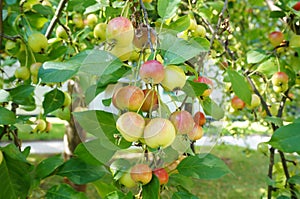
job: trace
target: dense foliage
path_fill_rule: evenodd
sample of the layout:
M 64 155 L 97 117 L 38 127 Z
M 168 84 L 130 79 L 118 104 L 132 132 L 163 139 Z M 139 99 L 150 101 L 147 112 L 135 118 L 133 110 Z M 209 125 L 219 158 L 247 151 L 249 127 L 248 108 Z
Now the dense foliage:
M 287 159 L 287 154 L 294 153 L 298 156 L 300 152 L 299 117 L 300 49 L 300 9 L 297 1 L 227 0 L 223 1 L 135 0 L 91 0 L 87 1 L 77 0 L 30 0 L 26 1 L 6 0 L 1 3 L 1 18 L 0 119 L 0 140 L 7 136 L 12 143 L 0 149 L 0 198 L 26 198 L 31 196 L 35 189 L 46 178 L 55 175 L 64 176 L 72 186 L 93 183 L 102 198 L 197 198 L 197 190 L 193 190 L 193 179 L 217 179 L 231 172 L 224 162 L 211 154 L 198 154 L 194 147 L 195 142 L 211 128 L 221 133 L 223 122 L 235 120 L 247 120 L 267 126 L 273 132 L 270 141 L 259 145 L 259 150 L 263 151 L 269 159 L 269 169 L 266 173 L 267 192 L 261 197 L 272 198 L 299 198 L 300 171 L 299 162 L 292 162 Z M 51 126 L 46 118 L 51 115 L 78 124 L 92 139 L 85 141 L 85 135 L 80 135 L 83 142 L 76 147 L 70 159 L 65 160 L 60 156 L 54 156 L 44 160 L 35 167 L 27 159 L 31 148 L 21 149 L 22 142 L 17 135 L 24 133 L 45 133 Z M 46 191 L 45 198 L 88 198 L 85 194 L 66 184 L 58 184 Z M 67 84 L 79 85 L 82 91 L 65 89 Z M 36 95 L 36 89 L 47 90 L 43 97 Z M 274 160 L 275 151 L 280 154 L 281 160 Z M 32 120 L 31 114 L 36 115 L 36 121 Z

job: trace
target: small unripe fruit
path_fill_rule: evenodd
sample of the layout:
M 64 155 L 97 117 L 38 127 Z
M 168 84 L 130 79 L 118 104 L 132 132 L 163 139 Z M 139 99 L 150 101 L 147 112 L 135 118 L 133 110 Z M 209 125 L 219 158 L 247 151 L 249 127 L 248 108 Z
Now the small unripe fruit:
M 144 99 L 144 94 L 142 90 L 138 87 L 134 86 L 126 86 L 117 90 L 114 94 L 112 98 L 112 102 L 115 107 L 119 109 L 124 110 L 136 111 L 142 106 Z
M 204 113 L 201 112 L 201 111 L 197 111 L 199 112 L 196 112 L 193 118 L 195 123 L 201 126 L 203 126 L 206 122 L 206 118 L 204 114 Z
M 136 186 L 137 186 L 136 182 L 133 180 L 129 171 L 128 171 L 124 173 L 119 180 L 120 184 L 121 184 L 128 188 L 132 188 Z
M 146 62 L 142 64 L 142 65 L 140 68 L 139 73 L 142 80 L 146 83 L 155 84 L 159 84 L 164 78 L 165 74 L 163 65 L 158 61 L 154 60 L 150 60 Z
M 102 41 L 104 41 L 106 38 L 106 30 L 107 24 L 105 23 L 100 23 L 95 26 L 93 31 L 94 37 Z
M 157 176 L 159 180 L 160 184 L 160 185 L 167 184 L 169 179 L 169 175 L 167 171 L 163 168 L 160 168 L 153 170 L 153 174 Z
M 119 117 L 116 123 L 116 126 L 119 132 L 120 132 L 124 139 L 130 142 L 138 141 L 138 140 L 142 137 L 145 125 L 145 121 L 143 117 L 140 115 L 134 112 L 126 112 Z
M 165 148 L 171 145 L 175 139 L 176 133 L 175 127 L 173 125 L 169 120 L 161 118 L 154 118 L 147 124 L 144 130 L 144 138 L 146 145 L 152 148 L 156 148 L 160 147 Z
M 98 20 L 97 16 L 94 14 L 89 14 L 86 19 L 88 27 L 89 26 L 90 27 L 94 27 L 96 24 Z
M 40 119 L 39 119 L 35 122 L 36 126 L 33 130 L 33 132 L 41 132 L 45 130 L 47 126 L 46 122 L 44 121 L 46 120 Z
M 17 68 L 14 74 L 17 79 L 19 79 L 24 80 L 24 81 L 29 79 L 30 77 L 30 72 L 28 68 L 23 66 L 18 68 Z
M 66 39 L 64 40 L 68 39 L 68 35 L 66 31 L 63 27 L 64 26 L 59 25 L 56 29 L 55 34 L 56 32 L 56 37 L 63 39 Z
M 138 164 L 134 166 L 133 166 L 130 173 L 132 180 L 138 183 L 142 183 L 144 185 L 150 182 L 152 178 L 152 170 L 148 165 L 144 164 Z
M 249 107 L 251 109 L 255 108 L 259 106 L 261 102 L 259 96 L 255 94 L 252 94 L 251 103 Z
M 141 108 L 142 111 L 147 112 L 156 110 L 158 107 L 158 99 L 157 92 L 155 90 L 145 89 L 143 91 L 146 99 L 145 99 L 143 104 Z
M 192 131 L 194 125 L 194 121 L 192 115 L 188 112 L 184 110 L 180 111 L 176 111 L 171 114 L 169 119 L 172 123 L 177 131 L 178 134 L 187 134 Z
M 195 141 L 201 139 L 203 136 L 203 128 L 197 124 L 194 124 L 194 126 L 192 130 L 192 131 L 187 134 L 189 139 L 192 141 Z
M 279 86 L 273 86 L 273 88 L 274 92 L 278 93 L 282 93 L 288 90 L 288 84 L 286 83 L 287 84 L 283 84 Z
M 109 42 L 113 42 L 117 45 L 125 47 L 132 43 L 134 37 L 134 33 L 133 26 L 130 20 L 124 17 L 117 17 L 115 18 L 114 18 L 108 22 L 106 30 L 106 37 Z
M 75 26 L 75 27 L 79 29 L 84 28 L 84 24 L 81 14 L 77 13 L 73 15 L 72 19 Z
M 180 67 L 174 65 L 170 65 L 165 68 L 165 74 L 164 78 L 161 83 L 161 84 L 166 91 L 173 91 L 177 89 L 182 89 L 184 86 L 186 82 L 186 76 L 184 72 Z
M 31 75 L 38 76 L 39 69 L 42 65 L 42 63 L 38 62 L 34 63 L 30 66 L 30 71 Z
M 43 34 L 39 33 L 35 33 L 31 34 L 28 38 L 28 44 L 32 50 L 34 52 L 39 53 L 37 52 L 42 52 L 46 49 L 48 45 L 48 41 L 46 37 Z
M 51 131 L 52 127 L 52 123 L 50 122 L 46 122 L 47 124 L 45 131 L 46 132 L 47 132 Z
M 71 104 L 72 100 L 70 94 L 68 92 L 64 92 L 64 100 L 63 107 L 67 107 Z
M 275 47 L 279 45 L 283 42 L 284 38 L 284 36 L 282 32 L 278 31 L 273 31 L 275 32 L 271 32 L 268 36 L 268 38 L 271 44 Z
M 197 23 L 195 19 L 189 15 L 190 19 L 190 24 L 188 28 L 188 30 L 195 31 L 197 27 Z
M 238 110 L 240 110 L 244 108 L 245 106 L 245 102 L 236 96 L 234 96 L 231 101 L 231 107 L 232 105 L 233 109 Z
M 192 33 L 193 36 L 195 37 L 199 36 L 200 37 L 205 37 L 206 33 L 206 31 L 205 27 L 201 25 L 197 25 L 196 28 Z

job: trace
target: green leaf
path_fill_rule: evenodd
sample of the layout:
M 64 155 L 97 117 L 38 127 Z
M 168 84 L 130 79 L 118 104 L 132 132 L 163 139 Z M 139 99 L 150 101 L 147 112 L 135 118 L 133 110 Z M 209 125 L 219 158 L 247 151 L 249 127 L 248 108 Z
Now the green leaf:
M 179 18 L 174 22 L 171 23 L 169 27 L 171 29 L 176 31 L 181 32 L 187 29 L 188 29 L 188 28 L 190 24 L 190 17 L 188 15 L 184 15 L 186 16 L 183 16 Z
M 70 59 L 68 61 L 64 62 L 53 61 L 45 62 L 39 70 L 38 76 L 41 78 L 41 82 L 44 83 L 58 83 L 63 82 L 69 79 L 77 73 L 81 65 L 84 61 L 88 55 L 89 51 L 87 50 L 88 51 L 83 51 L 76 55 Z
M 113 55 L 106 51 L 100 50 L 89 50 L 91 51 L 86 51 L 86 55 L 80 66 L 80 71 L 82 71 L 93 75 L 104 76 L 112 74 L 122 67 L 123 63 L 123 62 Z
M 194 195 L 190 193 L 181 191 L 180 192 L 176 192 L 172 195 L 172 199 L 183 199 L 181 198 L 188 199 L 197 199 L 199 198 Z
M 30 124 L 17 123 L 13 125 L 18 129 L 18 133 L 26 133 L 30 134 L 28 133 L 32 132 L 33 129 Z
M 112 99 L 113 98 L 108 98 L 110 99 L 103 99 L 102 102 L 103 105 L 108 107 L 109 106 L 111 105 Z
M 247 61 L 250 65 L 251 63 L 253 64 L 261 62 L 261 61 L 267 57 L 267 56 L 264 51 L 258 50 L 251 50 L 253 51 L 249 51 L 247 54 Z
M 275 148 L 287 153 L 291 153 L 295 152 L 300 153 L 300 144 L 299 146 L 300 140 L 300 136 L 299 131 L 300 127 L 300 123 L 293 123 L 288 125 L 287 125 L 279 128 L 275 131 L 270 140 L 271 141 L 267 142 Z
M 34 91 L 34 86 L 28 85 L 21 85 L 19 86 L 14 88 L 9 91 L 11 97 L 13 102 L 14 102 L 20 105 L 28 105 L 35 104 L 35 101 L 33 97 Z
M 14 124 L 16 121 L 16 115 L 11 111 L 3 107 L 0 107 L 0 124 L 6 125 L 10 124 Z
M 62 176 L 66 177 L 76 184 L 84 184 L 95 181 L 99 179 L 104 175 L 106 171 L 102 165 L 90 165 L 78 158 L 71 158 L 61 166 L 56 174 Z
M 218 105 L 210 98 L 205 98 L 201 103 L 205 113 L 208 115 L 212 116 L 214 119 L 219 120 L 223 118 L 225 114 L 223 109 Z
M 271 11 L 270 14 L 270 18 L 281 18 L 286 16 L 285 12 L 281 11 Z
M 176 37 L 176 36 L 169 33 L 165 33 L 160 35 L 160 39 L 161 43 L 160 48 L 161 50 L 165 51 L 164 58 L 164 63 L 165 65 L 176 64 L 180 64 L 202 53 L 203 52 L 207 52 L 209 49 L 210 44 L 209 43 L 207 39 L 203 38 L 196 38 L 193 40 L 187 41 Z
M 300 175 L 295 175 L 291 177 L 290 177 L 288 181 L 290 183 L 296 184 L 300 184 Z
M 112 84 L 117 83 L 120 78 L 126 76 L 126 73 L 130 71 L 130 68 L 126 67 L 121 67 L 121 68 L 111 74 L 106 75 L 101 77 L 97 83 L 97 85 L 93 85 L 88 88 L 86 92 L 86 103 L 90 103 L 97 95 L 105 90 L 109 84 Z
M 44 6 L 40 4 L 35 4 L 34 6 L 33 4 L 33 8 L 32 6 L 33 10 L 34 10 L 41 14 L 45 16 L 49 15 L 53 15 L 54 13 L 51 7 L 47 6 Z
M 157 6 L 157 10 L 160 17 L 164 19 L 167 19 L 171 17 L 176 13 L 178 6 L 178 5 L 180 2 L 180 0 L 158 0 Z
M 4 90 L 0 90 L 0 103 L 7 102 L 9 101 L 10 97 L 10 96 L 9 92 L 8 92 Z
M 51 91 L 45 94 L 43 103 L 44 115 L 46 115 L 51 112 L 62 107 L 64 102 L 64 93 L 56 88 Z
M 207 84 L 203 83 L 195 82 L 189 79 L 188 79 L 182 90 L 190 97 L 194 97 L 201 96 L 205 90 L 209 89 L 209 86 Z
M 300 118 L 298 118 L 294 120 L 294 123 L 300 123 Z
M 181 161 L 179 165 L 177 167 L 179 174 L 190 177 L 201 179 L 216 179 L 221 177 L 231 172 L 230 171 L 230 170 L 222 160 L 210 154 L 200 154 L 196 156 L 190 156 Z
M 159 199 L 160 197 L 160 186 L 159 179 L 155 176 L 157 175 L 152 175 L 152 179 L 151 180 L 148 184 L 144 185 L 143 186 L 143 190 L 142 195 L 143 199 Z
M 278 69 L 278 68 L 276 64 L 275 65 L 275 60 L 272 56 L 272 58 L 268 59 L 260 64 L 256 70 L 257 71 L 262 73 L 267 76 L 271 76 L 272 75 L 279 70 Z
M 26 159 L 26 156 L 21 153 L 14 144 L 11 144 L 1 149 L 3 154 L 3 159 L 0 165 L 0 185 L 1 189 L 0 194 L 0 198 L 11 199 L 19 198 L 23 199 L 27 198 L 30 187 L 31 187 L 32 179 L 30 173 L 34 167 L 28 163 Z
M 88 150 L 87 146 L 90 146 L 87 144 L 88 145 L 81 143 L 75 148 L 74 155 L 75 155 L 80 159 L 88 164 L 93 165 L 100 165 L 102 164 L 97 158 L 93 156 L 93 152 L 92 154 L 91 151 Z
M 101 138 L 101 142 L 105 143 L 105 145 L 108 149 L 115 150 L 122 148 L 128 148 L 132 144 L 123 139 L 118 143 L 114 135 L 119 133 L 118 132 L 116 128 L 116 122 L 117 116 L 111 113 L 103 111 L 96 110 L 96 111 L 92 110 L 92 111 L 77 112 L 73 114 L 76 120 L 78 121 L 82 128 L 93 135 L 98 138 Z
M 47 192 L 45 198 L 50 199 L 88 199 L 88 197 L 82 192 L 78 192 L 74 190 L 71 186 L 64 183 L 57 185 L 51 187 Z
M 71 115 L 70 109 L 68 107 L 64 107 L 63 109 L 60 108 L 52 112 L 51 111 L 51 115 L 53 115 L 57 117 L 62 120 L 70 121 Z
M 168 185 L 172 186 L 173 187 L 180 187 L 180 190 L 185 190 L 189 192 L 191 192 L 194 188 L 195 185 L 193 180 L 189 177 L 182 175 L 178 173 L 177 173 L 169 176 L 169 181 Z
M 112 185 L 112 180 L 109 182 L 103 181 L 105 180 L 99 179 L 101 180 L 98 180 L 92 183 L 95 187 L 100 197 L 103 198 L 107 195 L 112 192 L 117 191 L 117 188 L 116 187 Z
M 37 179 L 43 179 L 50 175 L 60 166 L 64 163 L 64 161 L 61 156 L 62 155 L 58 155 L 47 158 L 41 161 L 36 168 L 35 175 Z
M 250 105 L 251 103 L 252 95 L 248 84 L 245 79 L 245 77 L 236 71 L 229 69 L 228 68 L 227 73 L 232 84 L 232 87 L 235 94 L 242 100 L 246 103 Z

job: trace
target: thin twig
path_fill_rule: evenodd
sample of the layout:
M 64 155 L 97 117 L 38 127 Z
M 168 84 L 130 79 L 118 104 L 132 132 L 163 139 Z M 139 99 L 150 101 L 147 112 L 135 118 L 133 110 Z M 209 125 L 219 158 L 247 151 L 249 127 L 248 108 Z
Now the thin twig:
M 284 153 L 281 151 L 279 151 L 279 152 L 281 159 L 282 164 L 285 176 L 286 176 L 286 183 L 289 185 L 291 194 L 291 199 L 297 199 L 297 196 L 295 190 L 296 192 L 295 188 L 295 184 L 291 183 L 288 182 L 288 181 L 290 177 L 287 164 L 286 165 L 286 161 Z
M 151 39 L 151 28 L 149 24 L 148 15 L 146 8 L 142 0 L 139 0 L 143 13 L 143 15 L 147 29 L 148 44 L 149 44 L 151 52 L 154 53 L 154 50 L 153 45 Z
M 63 27 L 63 28 L 66 32 L 71 46 L 73 45 L 72 36 L 71 38 L 70 30 L 62 23 L 61 22 L 59 19 L 57 23 Z
M 4 38 L 15 42 L 18 40 L 16 39 L 21 39 L 22 41 L 22 37 L 18 35 L 14 36 L 7 35 L 3 33 L 0 33 L 1 39 L 3 37 Z
M 64 8 L 68 1 L 69 0 L 61 0 L 59 3 L 59 4 L 55 13 L 46 32 L 45 36 L 49 39 L 50 36 L 55 26 L 59 19 Z
M 271 178 L 271 181 L 273 177 L 272 176 L 273 172 L 274 160 L 275 149 L 272 147 L 268 150 L 270 151 L 269 163 L 268 172 L 268 176 L 270 180 Z M 270 199 L 272 198 L 272 193 L 273 189 L 274 189 L 272 185 L 268 185 L 267 198 Z
M 278 118 L 281 118 L 282 116 L 283 111 L 285 104 L 286 101 L 288 97 L 287 97 L 289 92 L 289 88 L 284 94 L 284 96 L 283 96 L 281 101 L 280 104 L 277 115 Z
M 211 40 L 210 41 L 210 49 L 212 48 L 214 41 L 220 27 L 223 17 L 224 14 L 227 8 L 228 2 L 228 0 L 225 0 L 224 3 L 223 9 L 222 10 L 220 14 L 219 13 L 219 17 L 216 28 L 212 33 L 213 33 L 212 36 Z

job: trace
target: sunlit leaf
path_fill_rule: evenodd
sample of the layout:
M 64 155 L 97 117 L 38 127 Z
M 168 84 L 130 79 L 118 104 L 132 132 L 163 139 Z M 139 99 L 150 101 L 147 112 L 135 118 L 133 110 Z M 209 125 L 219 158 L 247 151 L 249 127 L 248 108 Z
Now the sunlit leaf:
M 284 152 L 291 153 L 295 152 L 300 153 L 300 144 L 299 146 L 300 140 L 300 136 L 299 131 L 300 127 L 300 123 L 294 123 L 287 125 L 279 128 L 275 131 L 270 140 L 271 141 L 267 142 L 275 148 L 280 150 Z

